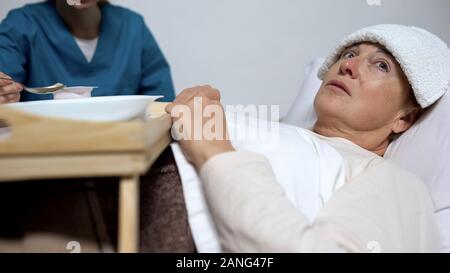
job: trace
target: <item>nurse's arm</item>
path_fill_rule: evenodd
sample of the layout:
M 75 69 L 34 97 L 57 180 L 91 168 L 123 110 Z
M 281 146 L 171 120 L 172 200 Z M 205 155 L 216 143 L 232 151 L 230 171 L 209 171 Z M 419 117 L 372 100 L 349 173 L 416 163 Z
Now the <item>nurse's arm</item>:
M 150 31 L 146 26 L 144 22 L 142 22 L 142 61 L 141 59 L 142 67 L 142 73 L 140 87 L 140 94 L 149 95 L 164 95 L 164 98 L 160 101 L 169 102 L 175 100 L 175 93 L 169 65 L 166 59 Z
M 0 23 L 0 71 L 4 73 L 3 76 L 10 77 L 19 82 L 22 82 L 26 79 L 27 73 L 25 69 L 27 62 L 27 57 L 29 53 L 29 47 L 31 46 L 32 36 L 34 35 L 36 26 L 30 20 L 21 10 L 15 10 L 8 13 L 7 17 Z M 3 90 L 7 93 L 11 91 L 8 88 Z M 7 83 L 3 82 L 1 86 L 7 86 Z

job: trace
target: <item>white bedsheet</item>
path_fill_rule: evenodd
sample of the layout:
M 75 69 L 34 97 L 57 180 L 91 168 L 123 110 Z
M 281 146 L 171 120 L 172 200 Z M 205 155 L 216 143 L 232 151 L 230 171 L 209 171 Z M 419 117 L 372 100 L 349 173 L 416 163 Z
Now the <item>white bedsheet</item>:
M 272 130 L 261 130 L 261 125 L 257 128 L 254 126 L 228 120 L 229 131 L 231 136 L 243 130 L 254 132 L 258 131 L 260 139 L 256 140 L 251 134 L 247 134 L 247 138 L 243 140 L 232 140 L 235 149 L 257 152 L 266 155 L 271 164 L 276 177 L 292 204 L 312 221 L 319 210 L 335 191 L 344 184 L 348 170 L 347 164 L 337 151 L 324 141 L 305 129 L 279 124 L 279 134 Z M 172 147 L 181 178 L 189 222 L 195 244 L 198 252 L 221 252 L 219 240 L 202 190 L 201 182 L 193 166 L 187 162 L 178 144 L 174 143 Z

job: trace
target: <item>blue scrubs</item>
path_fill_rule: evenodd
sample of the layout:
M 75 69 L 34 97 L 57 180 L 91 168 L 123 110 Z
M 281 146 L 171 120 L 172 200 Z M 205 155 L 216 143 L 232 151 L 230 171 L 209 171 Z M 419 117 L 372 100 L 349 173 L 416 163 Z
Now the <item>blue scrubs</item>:
M 52 1 L 46 1 L 41 3 L 25 5 L 24 7 L 11 11 L 0 25 L 0 71 L 10 76 L 15 80 L 31 87 L 47 86 L 59 82 L 63 83 L 67 86 L 99 86 L 93 92 L 92 96 L 129 95 L 164 95 L 163 101 L 172 101 L 174 97 L 174 90 L 169 65 L 141 16 L 127 9 L 109 4 L 101 5 L 102 17 L 97 47 L 92 61 L 88 62 L 76 42 L 74 38 L 58 13 Z M 37 95 L 23 91 L 21 95 L 21 101 L 51 99 L 52 95 Z

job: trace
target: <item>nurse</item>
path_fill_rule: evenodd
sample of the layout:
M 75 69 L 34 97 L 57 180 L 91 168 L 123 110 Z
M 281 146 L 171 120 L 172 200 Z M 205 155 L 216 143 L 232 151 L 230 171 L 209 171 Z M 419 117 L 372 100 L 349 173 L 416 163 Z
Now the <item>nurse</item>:
M 174 97 L 174 90 L 169 66 L 158 45 L 141 16 L 127 9 L 113 5 L 104 0 L 82 0 L 78 1 L 60 0 L 49 0 L 44 2 L 26 5 L 10 12 L 0 25 L 0 78 L 12 78 L 12 80 L 0 80 L 0 103 L 51 99 L 52 95 L 40 95 L 23 92 L 21 84 L 32 87 L 48 86 L 60 81 L 67 86 L 98 86 L 92 93 L 93 96 L 128 95 L 164 95 L 163 101 L 172 101 Z

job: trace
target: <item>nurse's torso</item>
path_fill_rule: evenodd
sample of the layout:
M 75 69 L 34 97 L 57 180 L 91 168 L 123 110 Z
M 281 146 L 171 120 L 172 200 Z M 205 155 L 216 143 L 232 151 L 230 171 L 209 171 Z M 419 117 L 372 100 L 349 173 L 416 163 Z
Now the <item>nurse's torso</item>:
M 94 96 L 138 94 L 141 75 L 142 45 L 140 31 L 142 27 L 137 19 L 129 10 L 110 5 L 102 6 L 102 18 L 97 46 L 92 61 L 88 62 L 72 35 L 57 12 L 52 2 L 45 2 L 39 4 L 29 5 L 23 8 L 34 25 L 30 26 L 21 26 L 30 28 L 29 46 L 26 68 L 27 74 L 23 82 L 25 85 L 33 87 L 50 85 L 59 82 L 63 83 L 67 86 L 97 86 L 92 95 Z M 39 95 L 23 92 L 20 101 L 51 99 L 51 95 Z

